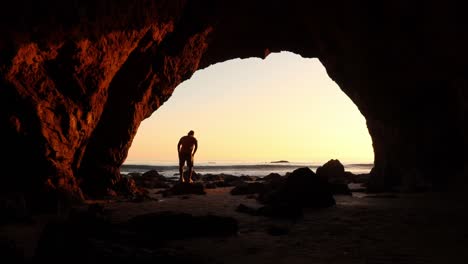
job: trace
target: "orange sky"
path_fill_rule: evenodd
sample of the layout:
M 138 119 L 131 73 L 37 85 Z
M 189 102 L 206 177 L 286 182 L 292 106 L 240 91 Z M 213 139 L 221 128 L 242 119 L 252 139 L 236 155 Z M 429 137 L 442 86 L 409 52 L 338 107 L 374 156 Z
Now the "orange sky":
M 213 65 L 206 69 L 198 71 L 188 80 L 177 87 L 172 97 L 149 118 L 143 121 L 134 140 L 125 164 L 144 163 L 177 162 L 177 141 L 190 130 L 194 130 L 199 143 L 199 148 L 195 158 L 196 162 L 222 161 L 229 162 L 267 162 L 275 160 L 283 160 L 321 163 L 333 158 L 339 158 L 343 163 L 360 162 L 373 163 L 372 143 L 363 116 L 352 102 L 327 75 L 325 69 L 317 59 L 306 59 L 288 52 L 269 54 L 265 60 L 254 58 L 241 60 L 237 59 Z

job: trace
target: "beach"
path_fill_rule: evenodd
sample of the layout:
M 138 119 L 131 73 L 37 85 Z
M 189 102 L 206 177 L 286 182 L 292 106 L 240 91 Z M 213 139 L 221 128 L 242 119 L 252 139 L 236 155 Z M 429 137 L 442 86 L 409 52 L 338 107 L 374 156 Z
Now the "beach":
M 37 1 L 3 1 L 0 46 L 0 126 L 3 130 L 0 197 L 0 263 L 95 264 L 153 264 L 157 263 L 184 264 L 295 264 L 467 264 L 468 260 L 468 74 L 468 16 L 459 1 L 324 1 L 132 1 Z M 191 170 L 187 173 L 179 167 L 184 164 Z
M 166 196 L 162 194 L 163 189 L 148 189 L 148 199 L 137 201 L 119 197 L 101 200 L 89 200 L 75 209 L 85 211 L 98 206 L 100 213 L 109 217 L 111 225 L 117 226 L 130 220 L 135 217 L 167 212 L 190 214 L 195 217 L 210 215 L 233 218 L 238 222 L 238 230 L 233 234 L 217 236 L 207 236 L 199 235 L 195 237 L 157 239 L 140 236 L 119 240 L 115 235 L 102 237 L 91 235 L 92 239 L 85 239 L 98 254 L 111 255 L 123 261 L 130 260 L 134 263 L 153 263 L 147 259 L 163 256 L 161 263 L 377 263 L 465 263 L 468 256 L 466 249 L 468 243 L 467 214 L 463 203 L 453 197 L 448 197 L 440 193 L 389 193 L 371 194 L 363 192 L 354 192 L 350 195 L 334 195 L 337 204 L 329 208 L 317 209 L 305 208 L 303 217 L 295 219 L 282 219 L 245 214 L 235 210 L 241 204 L 255 208 L 261 206 L 251 195 L 233 195 L 229 192 L 235 187 L 225 187 L 205 190 L 206 194 L 199 195 L 195 194 Z M 64 214 L 60 216 L 38 216 L 33 223 L 4 226 L 0 229 L 2 237 L 15 242 L 18 250 L 24 254 L 27 264 L 37 251 L 40 236 L 44 240 L 44 230 L 48 223 L 68 218 Z M 61 236 L 59 240 L 66 248 L 76 246 L 75 242 L 71 242 Z M 79 245 L 75 253 L 86 252 L 79 248 L 84 246 Z M 174 231 L 177 226 L 166 226 Z M 124 236 L 124 232 L 118 231 L 119 236 Z
M 105 207 L 114 212 L 113 221 L 125 221 L 135 215 L 174 209 L 196 215 L 214 214 L 233 217 L 239 221 L 239 231 L 238 235 L 221 238 L 202 238 L 170 241 L 166 246 L 199 256 L 208 263 L 466 263 L 467 256 L 468 232 L 466 228 L 466 214 L 462 216 L 463 207 L 450 206 L 446 208 L 445 200 L 437 194 L 390 194 L 370 195 L 359 193 L 352 196 L 335 196 L 337 203 L 335 207 L 319 210 L 306 210 L 304 218 L 296 221 L 272 219 L 267 217 L 251 216 L 236 212 L 235 208 L 241 203 L 254 206 L 258 206 L 255 200 L 229 194 L 230 188 L 221 188 L 207 191 L 207 195 L 193 195 L 186 199 L 179 197 L 172 197 L 137 205 L 130 203 L 110 203 Z M 269 233 L 272 228 L 282 229 L 287 234 L 273 235 Z

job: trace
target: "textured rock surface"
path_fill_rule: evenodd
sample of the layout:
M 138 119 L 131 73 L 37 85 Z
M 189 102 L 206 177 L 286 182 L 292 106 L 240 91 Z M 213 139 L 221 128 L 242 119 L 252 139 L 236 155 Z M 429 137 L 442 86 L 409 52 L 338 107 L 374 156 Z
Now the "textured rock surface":
M 467 123 L 466 116 L 468 109 L 467 75 L 468 41 L 467 19 L 460 8 L 449 1 L 433 1 L 421 5 L 404 1 L 381 2 L 369 1 L 354 2 L 344 1 L 199 1 L 120 1 L 100 0 L 96 1 L 18 0 L 11 3 L 1 3 L 0 14 L 0 126 L 4 135 L 2 150 L 7 156 L 1 163 L 4 181 L 1 188 L 25 193 L 27 203 L 53 201 L 60 195 L 79 199 L 86 195 L 97 197 L 109 193 L 119 176 L 119 168 L 125 157 L 140 123 L 170 97 L 175 87 L 198 69 L 233 58 L 264 57 L 271 52 L 286 50 L 308 57 L 318 57 L 326 68 L 329 75 L 353 101 L 365 117 L 373 142 L 375 161 L 370 187 L 374 189 L 385 189 L 398 185 L 410 188 L 422 185 L 446 186 L 452 183 L 457 185 L 466 178 Z

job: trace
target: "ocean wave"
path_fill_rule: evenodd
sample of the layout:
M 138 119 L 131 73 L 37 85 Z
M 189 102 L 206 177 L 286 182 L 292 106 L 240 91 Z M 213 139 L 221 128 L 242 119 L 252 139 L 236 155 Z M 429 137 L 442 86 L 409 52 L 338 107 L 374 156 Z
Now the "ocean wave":
M 199 173 L 206 174 L 212 173 L 213 174 L 217 174 L 222 173 L 236 175 L 246 175 L 257 176 L 266 175 L 272 172 L 283 174 L 290 172 L 298 168 L 304 167 L 308 167 L 315 172 L 320 165 L 300 163 L 277 163 L 255 164 L 220 164 L 204 163 L 199 165 L 194 165 L 194 170 Z M 143 173 L 150 170 L 155 170 L 165 175 L 173 175 L 178 173 L 178 165 L 158 165 L 136 164 L 124 164 L 121 168 L 121 173 L 130 173 L 132 172 Z M 374 164 L 366 164 L 362 163 L 360 164 L 345 164 L 345 170 L 358 174 L 363 173 L 368 173 L 372 168 Z

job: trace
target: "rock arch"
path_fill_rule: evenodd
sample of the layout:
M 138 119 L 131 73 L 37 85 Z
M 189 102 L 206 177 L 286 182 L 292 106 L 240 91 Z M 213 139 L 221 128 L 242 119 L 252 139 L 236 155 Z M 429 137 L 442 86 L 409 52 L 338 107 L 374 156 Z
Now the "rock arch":
M 25 193 L 28 201 L 40 201 L 42 197 L 56 201 L 57 193 L 79 198 L 84 194 L 99 196 L 111 190 L 119 177 L 119 167 L 123 162 L 140 123 L 170 97 L 175 87 L 198 69 L 233 58 L 264 57 L 271 52 L 290 51 L 305 57 L 316 57 L 322 62 L 330 76 L 353 101 L 365 117 L 373 143 L 375 158 L 371 187 L 379 191 L 396 186 L 417 187 L 423 185 L 442 187 L 457 186 L 466 179 L 467 121 L 467 57 L 468 32 L 465 26 L 467 22 L 460 9 L 449 1 L 433 1 L 422 6 L 404 1 L 384 3 L 372 1 L 353 2 L 341 1 L 236 1 L 120 1 L 102 0 L 96 1 L 18 0 L 12 5 L 3 4 L 0 12 L 2 37 L 0 45 L 0 124 L 5 136 L 1 149 L 8 156 L 1 160 L 4 181 L 0 191 Z

